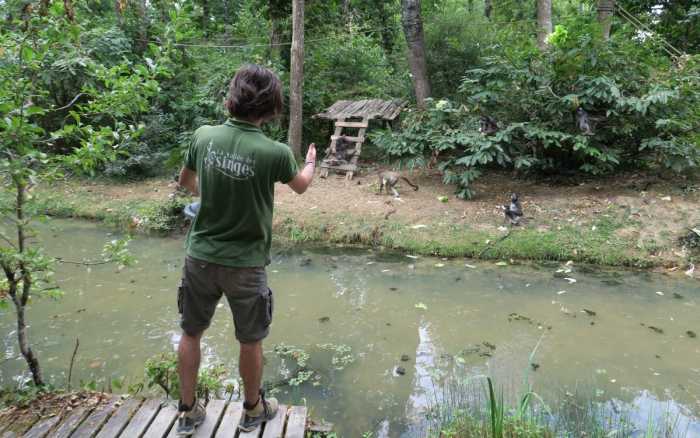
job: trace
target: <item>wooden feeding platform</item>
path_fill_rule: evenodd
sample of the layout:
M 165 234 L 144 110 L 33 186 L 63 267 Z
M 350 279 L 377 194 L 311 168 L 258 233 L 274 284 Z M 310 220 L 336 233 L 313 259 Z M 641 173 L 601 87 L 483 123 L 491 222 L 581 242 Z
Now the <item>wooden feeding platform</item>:
M 352 101 L 348 100 L 342 100 L 335 103 L 323 112 L 316 114 L 313 118 L 332 120 L 335 122 L 335 129 L 325 156 L 321 163 L 321 177 L 326 178 L 331 170 L 344 172 L 347 180 L 351 180 L 357 169 L 357 164 L 370 120 L 375 119 L 391 122 L 396 118 L 404 107 L 405 103 L 399 100 L 390 101 L 377 99 Z M 359 130 L 353 135 L 346 135 L 342 132 L 346 129 L 354 129 Z M 346 147 L 347 143 L 353 147 Z M 338 147 L 342 143 L 344 147 Z
M 94 407 L 78 407 L 58 415 L 43 418 L 39 416 L 31 417 L 3 418 L 3 422 L 0 426 L 0 438 L 16 437 L 37 438 L 80 438 L 84 437 L 109 438 L 121 437 L 126 438 L 177 438 L 176 429 L 177 408 L 174 403 L 159 399 L 148 399 L 111 397 Z M 274 419 L 251 432 L 245 433 L 238 431 L 237 427 L 243 413 L 242 402 L 215 399 L 206 403 L 206 420 L 197 428 L 193 438 L 304 438 L 307 420 L 307 407 L 280 405 L 278 413 Z

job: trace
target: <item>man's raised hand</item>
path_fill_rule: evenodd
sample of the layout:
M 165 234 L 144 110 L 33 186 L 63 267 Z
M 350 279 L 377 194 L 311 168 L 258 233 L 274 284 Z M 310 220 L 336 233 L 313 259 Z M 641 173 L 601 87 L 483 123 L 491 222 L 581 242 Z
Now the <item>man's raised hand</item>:
M 313 143 L 309 145 L 305 161 L 306 164 L 310 163 L 315 165 L 316 161 L 316 150 L 315 143 Z

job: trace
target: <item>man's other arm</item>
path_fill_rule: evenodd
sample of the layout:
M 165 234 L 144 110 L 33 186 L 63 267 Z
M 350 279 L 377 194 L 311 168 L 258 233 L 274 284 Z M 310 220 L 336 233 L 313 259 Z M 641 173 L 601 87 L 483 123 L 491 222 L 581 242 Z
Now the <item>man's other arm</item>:
M 195 196 L 199 196 L 197 177 L 197 173 L 194 171 L 185 167 L 183 167 L 180 173 L 178 181 L 180 187 L 182 187 L 186 189 Z
M 314 175 L 316 158 L 316 153 L 315 144 L 311 144 L 308 149 L 304 166 L 302 170 L 298 172 L 296 176 L 287 185 L 298 194 L 303 194 L 311 184 Z

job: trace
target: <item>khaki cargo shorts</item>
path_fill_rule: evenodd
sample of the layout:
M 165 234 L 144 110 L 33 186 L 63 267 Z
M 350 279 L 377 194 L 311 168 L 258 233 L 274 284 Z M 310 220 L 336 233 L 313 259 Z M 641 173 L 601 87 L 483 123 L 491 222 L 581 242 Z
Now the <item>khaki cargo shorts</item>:
M 189 335 L 196 335 L 208 328 L 214 315 L 219 299 L 225 294 L 233 315 L 236 339 L 242 343 L 252 343 L 262 340 L 268 335 L 273 313 L 273 295 L 267 284 L 267 277 L 264 267 L 246 268 L 237 268 L 220 265 L 195 259 L 188 256 L 185 261 L 182 280 L 178 292 L 178 309 L 181 316 L 181 328 Z

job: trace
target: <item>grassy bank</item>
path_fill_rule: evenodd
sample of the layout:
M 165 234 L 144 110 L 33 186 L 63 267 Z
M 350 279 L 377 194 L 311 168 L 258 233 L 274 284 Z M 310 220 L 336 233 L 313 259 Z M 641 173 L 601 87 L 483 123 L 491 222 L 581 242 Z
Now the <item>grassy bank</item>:
M 325 190 L 338 189 L 337 183 L 321 180 L 317 198 L 293 197 L 282 188 L 276 197 L 274 232 L 277 244 L 311 243 L 355 245 L 382 247 L 413 254 L 498 260 L 573 261 L 600 265 L 650 268 L 662 266 L 683 266 L 694 259 L 692 252 L 678 253 L 678 236 L 670 231 L 661 231 L 651 235 L 643 229 L 646 224 L 632 208 L 608 202 L 590 214 L 580 209 L 575 220 L 556 217 L 564 215 L 545 215 L 523 226 L 510 228 L 504 227 L 496 212 L 491 216 L 463 211 L 460 218 L 450 213 L 479 204 L 453 200 L 448 206 L 438 202 L 423 206 L 434 201 L 428 187 L 421 193 L 426 199 L 416 200 L 410 208 L 391 199 L 372 196 L 371 188 L 361 188 L 367 208 L 346 208 L 345 200 L 325 205 Z M 174 183 L 164 180 L 149 180 L 136 183 L 122 184 L 106 181 L 70 181 L 34 189 L 32 193 L 35 210 L 55 217 L 97 220 L 126 231 L 161 234 L 185 231 L 187 226 L 180 211 L 191 199 L 180 195 L 174 196 Z M 541 200 L 529 210 L 547 208 Z M 10 202 L 9 193 L 4 191 L 3 202 Z M 572 206 L 581 200 L 571 199 Z

